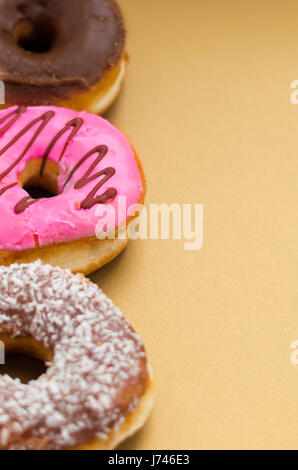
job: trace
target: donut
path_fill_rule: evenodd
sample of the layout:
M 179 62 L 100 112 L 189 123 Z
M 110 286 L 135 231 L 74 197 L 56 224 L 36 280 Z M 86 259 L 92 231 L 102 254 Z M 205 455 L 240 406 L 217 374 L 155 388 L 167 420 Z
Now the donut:
M 120 229 L 122 235 L 128 222 L 133 216 L 129 215 L 131 207 L 144 202 L 145 182 L 143 172 L 139 160 L 127 139 L 107 121 L 96 115 L 55 107 L 14 107 L 0 111 L 0 221 L 5 230 L 0 230 L 0 264 L 31 262 L 40 259 L 47 263 L 69 269 L 73 271 L 88 274 L 114 258 L 128 243 L 129 237 L 117 235 Z M 47 198 L 34 193 L 37 187 L 47 191 Z M 97 228 L 101 220 L 104 227 Z M 115 231 L 115 237 L 110 236 Z
M 79 111 L 85 110 L 99 114 L 105 111 L 118 95 L 124 77 L 127 60 L 125 50 L 125 29 L 121 12 L 115 0 L 5 0 L 0 1 L 0 79 L 5 83 L 5 106 L 20 105 L 52 105 L 72 108 Z
M 0 340 L 5 344 L 5 350 L 29 354 L 47 362 L 47 371 L 37 379 L 25 384 L 7 375 L 0 375 L 0 449 L 47 449 L 51 450 L 70 449 L 112 449 L 143 425 L 151 408 L 153 399 L 153 383 L 142 341 L 119 310 L 99 288 L 81 275 L 37 262 L 0 268 Z

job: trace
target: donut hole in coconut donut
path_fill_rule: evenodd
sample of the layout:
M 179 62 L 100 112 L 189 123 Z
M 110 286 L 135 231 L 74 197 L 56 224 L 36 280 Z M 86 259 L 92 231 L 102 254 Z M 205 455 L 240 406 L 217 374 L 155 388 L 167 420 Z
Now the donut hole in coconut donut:
M 42 162 L 41 157 L 36 159 L 31 159 L 27 162 L 25 167 L 23 171 L 18 175 L 18 180 L 20 185 L 28 194 L 32 199 L 48 198 L 56 196 L 58 193 L 58 175 L 59 171 L 57 163 L 50 160 L 47 160 L 42 176 L 40 176 L 40 170 Z
M 0 374 L 6 374 L 12 377 L 13 379 L 18 378 L 25 384 L 31 381 L 37 379 L 46 372 L 47 368 L 45 363 L 52 360 L 53 355 L 51 350 L 45 347 L 33 337 L 21 338 L 13 338 L 0 335 L 0 339 L 4 346 L 4 364 L 0 364 Z

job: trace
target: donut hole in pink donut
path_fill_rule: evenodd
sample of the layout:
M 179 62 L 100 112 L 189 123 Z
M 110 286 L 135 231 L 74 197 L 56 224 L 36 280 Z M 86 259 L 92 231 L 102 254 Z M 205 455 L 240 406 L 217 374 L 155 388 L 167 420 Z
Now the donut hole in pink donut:
M 17 45 L 23 50 L 34 53 L 45 53 L 50 51 L 53 47 L 56 41 L 57 33 L 53 21 L 47 17 L 40 17 L 36 19 L 26 18 L 20 18 L 14 26 L 12 32 L 12 36 Z
M 38 159 L 30 159 L 27 163 L 24 169 L 18 176 L 19 185 L 25 190 L 32 199 L 50 198 L 56 196 L 58 192 L 57 184 L 58 182 L 58 173 L 59 171 L 57 163 L 56 163 L 51 160 L 47 160 L 42 176 L 40 176 L 40 170 L 42 162 L 42 159 L 36 158 Z

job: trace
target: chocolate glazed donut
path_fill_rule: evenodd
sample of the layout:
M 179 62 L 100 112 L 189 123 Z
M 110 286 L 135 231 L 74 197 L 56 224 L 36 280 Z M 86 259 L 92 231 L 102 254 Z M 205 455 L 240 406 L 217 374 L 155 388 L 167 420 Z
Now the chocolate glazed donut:
M 118 94 L 125 71 L 126 58 L 124 50 L 125 44 L 125 30 L 120 9 L 114 0 L 0 0 L 0 79 L 5 83 L 5 106 L 18 105 L 58 105 L 98 113 L 103 112 L 112 102 Z

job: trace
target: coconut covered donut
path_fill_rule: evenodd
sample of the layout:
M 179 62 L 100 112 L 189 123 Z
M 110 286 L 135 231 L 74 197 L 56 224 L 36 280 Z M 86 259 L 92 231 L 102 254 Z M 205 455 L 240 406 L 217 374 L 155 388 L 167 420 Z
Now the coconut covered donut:
M 126 68 L 125 42 L 125 30 L 121 13 L 115 0 L 0 0 L 0 79 L 5 83 L 5 102 L 8 106 L 15 105 L 52 105 L 70 107 L 77 110 L 86 110 L 96 113 L 102 113 L 114 100 L 119 92 Z
M 120 312 L 98 287 L 82 276 L 37 261 L 31 264 L 4 266 L 0 267 L 1 284 L 0 291 L 0 340 L 4 342 L 7 351 L 23 352 L 47 361 L 47 371 L 37 379 L 25 384 L 6 375 L 0 375 L 0 449 L 111 449 L 135 431 L 144 423 L 152 404 L 152 382 L 143 345 L 140 339 Z
M 128 237 L 123 236 L 127 223 L 133 215 L 130 211 L 132 206 L 143 203 L 145 191 L 145 183 L 142 169 L 136 154 L 128 141 L 119 131 L 103 118 L 83 112 L 54 107 L 14 107 L 0 111 L 0 221 L 5 230 L 0 230 L 0 264 L 8 265 L 14 262 L 32 262 L 39 259 L 51 264 L 70 269 L 74 272 L 90 273 L 115 257 L 127 245 Z M 47 191 L 47 196 L 31 194 L 37 187 Z M 121 230 L 122 236 L 117 236 Z M 110 238 L 105 237 L 108 233 Z

